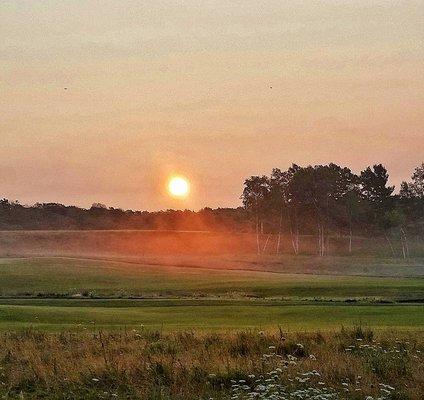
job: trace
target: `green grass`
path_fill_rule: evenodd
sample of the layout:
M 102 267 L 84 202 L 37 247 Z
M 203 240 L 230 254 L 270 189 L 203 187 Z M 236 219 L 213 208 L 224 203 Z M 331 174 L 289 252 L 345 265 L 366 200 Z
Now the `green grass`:
M 270 272 L 261 270 L 246 270 L 241 262 L 238 270 L 231 270 L 199 266 L 157 265 L 101 260 L 54 258 L 31 258 L 27 259 L 0 259 L 0 296 L 36 296 L 61 295 L 68 296 L 91 293 L 96 296 L 146 296 L 151 297 L 168 296 L 235 296 L 279 297 L 300 299 L 307 298 L 340 299 L 349 298 L 381 298 L 386 299 L 407 298 L 411 299 L 424 298 L 424 279 L 419 276 L 408 278 L 400 277 L 349 276 L 349 268 L 346 268 L 346 275 L 303 274 L 297 273 Z
M 360 275 L 359 259 L 322 259 L 301 257 L 297 263 L 292 258 L 272 259 L 198 259 L 192 264 L 181 258 L 165 263 L 163 259 L 137 260 L 98 260 L 78 258 L 36 258 L 2 259 L 0 265 L 0 397 L 15 399 L 54 399 L 65 398 L 84 399 L 113 398 L 186 400 L 211 398 L 225 400 L 233 397 L 232 380 L 248 381 L 252 375 L 267 377 L 269 371 L 280 372 L 277 380 L 291 392 L 306 389 L 297 379 L 319 369 L 320 376 L 304 385 L 326 394 L 323 384 L 342 398 L 354 399 L 359 385 L 363 395 L 381 395 L 380 382 L 397 382 L 395 389 L 399 399 L 418 400 L 424 386 L 422 365 L 424 322 L 424 305 L 411 300 L 424 298 L 424 281 L 418 264 L 402 272 L 411 277 L 389 275 L 395 264 L 385 263 L 376 268 L 377 259 L 364 261 L 367 271 Z M 346 377 L 350 377 L 350 397 L 342 397 L 345 393 Z M 372 276 L 378 268 L 385 273 L 380 276 Z M 409 299 L 409 303 L 398 303 L 398 299 Z M 388 304 L 376 299 L 389 299 Z M 129 296 L 144 296 L 143 300 Z M 361 347 L 364 339 L 368 347 Z M 342 301 L 356 298 L 354 302 Z
M 269 303 L 249 301 L 241 301 L 181 300 L 150 300 L 145 305 L 143 300 L 134 301 L 129 305 L 127 300 L 115 300 L 111 302 L 103 300 L 90 305 L 90 301 L 75 301 L 50 299 L 40 300 L 34 304 L 29 300 L 11 303 L 4 300 L 0 306 L 0 329 L 5 330 L 28 327 L 50 330 L 89 329 L 102 327 L 115 328 L 128 328 L 144 326 L 154 328 L 162 328 L 166 330 L 191 328 L 211 330 L 220 330 L 250 327 L 264 329 L 282 327 L 289 330 L 308 331 L 316 329 L 327 329 L 362 324 L 377 327 L 392 327 L 412 329 L 422 329 L 424 325 L 424 305 L 347 305 L 342 303 L 326 304 L 286 304 L 282 302 Z
M 264 329 L 280 325 L 293 330 L 306 330 L 338 328 L 343 325 L 364 324 L 377 327 L 395 327 L 409 329 L 424 327 L 424 306 L 419 304 L 395 304 L 400 299 L 411 301 L 424 298 L 424 280 L 419 273 L 412 277 L 360 276 L 356 274 L 358 259 L 352 259 L 352 268 L 347 264 L 344 275 L 340 274 L 340 265 L 338 259 L 326 258 L 326 267 L 313 273 L 293 273 L 293 269 L 287 266 L 288 274 L 281 267 L 283 261 L 292 266 L 293 260 L 282 258 L 277 265 L 276 260 L 240 259 L 197 259 L 196 264 L 181 265 L 187 259 L 174 259 L 175 264 L 165 263 L 160 259 L 142 263 L 135 261 L 58 258 L 12 258 L 0 260 L 0 330 L 11 330 L 32 326 L 45 330 L 86 329 L 94 327 L 120 328 L 144 325 L 154 328 L 223 330 L 251 327 Z M 303 258 L 298 260 L 304 271 L 306 262 L 314 263 L 315 258 Z M 382 298 L 394 304 L 376 304 Z M 338 272 L 331 276 L 327 271 L 331 267 Z M 345 303 L 345 299 L 356 299 L 356 303 Z M 130 297 L 144 297 L 141 301 Z M 239 269 L 228 269 L 229 264 Z M 349 260 L 343 259 L 343 266 Z M 72 299 L 76 296 L 86 298 Z

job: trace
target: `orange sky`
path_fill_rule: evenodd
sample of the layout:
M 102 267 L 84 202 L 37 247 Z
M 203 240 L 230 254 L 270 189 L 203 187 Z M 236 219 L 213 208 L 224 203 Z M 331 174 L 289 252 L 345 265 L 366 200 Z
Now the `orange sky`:
M 0 195 L 27 203 L 50 201 L 87 206 L 94 202 L 133 209 L 194 208 L 238 205 L 244 177 L 254 174 L 269 173 L 272 167 L 287 168 L 293 161 L 299 164 L 335 162 L 351 166 L 356 172 L 368 164 L 382 161 L 388 168 L 394 184 L 410 177 L 413 168 L 424 160 L 424 5 L 422 1 L 222 1 L 112 1 L 74 0 L 19 1 L 1 0 L 0 10 Z M 192 179 L 192 193 L 186 201 L 171 199 L 164 191 L 167 176 L 173 173 L 181 174 Z

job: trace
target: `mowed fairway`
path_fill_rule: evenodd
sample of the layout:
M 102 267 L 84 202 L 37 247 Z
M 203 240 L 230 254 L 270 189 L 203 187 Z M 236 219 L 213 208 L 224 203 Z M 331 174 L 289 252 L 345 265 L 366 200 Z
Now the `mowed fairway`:
M 337 328 L 343 326 L 364 325 L 383 328 L 388 327 L 421 330 L 424 326 L 424 305 L 347 305 L 339 303 L 327 304 L 259 303 L 244 301 L 176 300 L 157 300 L 153 301 L 133 300 L 131 305 L 127 300 L 103 301 L 92 304 L 87 300 L 77 302 L 57 300 L 30 301 L 16 302 L 2 301 L 0 307 L 0 329 L 5 330 L 28 327 L 50 330 L 77 330 L 106 328 L 113 329 L 125 329 L 142 327 L 168 330 L 179 329 L 196 329 L 219 330 L 247 328 L 270 329 L 280 326 L 288 330 L 304 331 Z
M 229 269 L 193 266 L 157 265 L 134 262 L 57 257 L 53 258 L 5 258 L 0 261 L 0 329 L 8 330 L 32 327 L 49 330 L 106 328 L 117 329 L 143 326 L 164 329 L 210 329 L 214 330 L 242 328 L 274 328 L 281 326 L 290 330 L 309 330 L 337 328 L 343 326 L 360 324 L 378 327 L 393 327 L 409 329 L 422 329 L 424 325 L 424 305 L 415 303 L 424 297 L 424 281 L 421 276 L 401 277 L 349 276 L 349 269 L 342 275 L 287 273 L 247 270 L 240 263 L 240 269 Z M 391 304 L 377 304 L 381 300 L 391 301 Z M 399 304 L 399 300 L 408 301 L 408 304 Z
M 234 297 L 271 297 L 297 299 L 331 299 L 335 300 L 352 298 L 383 299 L 424 299 L 424 279 L 420 276 L 406 278 L 400 277 L 349 276 L 349 269 L 346 267 L 346 275 L 287 273 L 245 270 L 242 263 L 237 270 L 220 269 L 198 266 L 151 265 L 141 263 L 100 260 L 61 258 L 24 258 L 20 259 L 0 259 L 0 296 L 5 297 L 64 297 L 80 296 L 101 297 L 191 297 L 207 296 Z

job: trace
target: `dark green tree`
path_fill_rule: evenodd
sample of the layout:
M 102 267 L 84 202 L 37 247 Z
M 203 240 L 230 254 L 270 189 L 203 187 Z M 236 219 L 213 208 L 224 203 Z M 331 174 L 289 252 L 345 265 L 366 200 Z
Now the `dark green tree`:
M 363 197 L 370 203 L 379 207 L 387 206 L 390 204 L 391 196 L 394 190 L 394 186 L 388 186 L 388 180 L 389 176 L 386 168 L 381 164 L 377 164 L 372 167 L 368 167 L 363 171 L 361 172 L 360 177 L 361 188 Z
M 244 181 L 244 189 L 241 197 L 244 208 L 254 217 L 257 242 L 257 249 L 258 255 L 261 251 L 260 242 L 260 232 L 263 233 L 263 223 L 266 216 L 271 211 L 270 186 L 270 179 L 265 176 L 253 176 Z

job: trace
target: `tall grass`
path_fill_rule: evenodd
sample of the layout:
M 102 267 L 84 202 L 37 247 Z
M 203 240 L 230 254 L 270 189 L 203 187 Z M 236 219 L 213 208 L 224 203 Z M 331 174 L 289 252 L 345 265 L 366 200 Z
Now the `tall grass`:
M 314 393 L 320 393 L 328 398 L 364 399 L 368 396 L 385 399 L 421 399 L 424 392 L 424 338 L 418 333 L 375 332 L 360 327 L 329 333 L 287 333 L 282 329 L 273 332 L 245 331 L 229 333 L 200 333 L 191 331 L 168 333 L 146 330 L 141 325 L 139 329 L 119 332 L 73 333 L 48 334 L 32 330 L 2 334 L 0 338 L 0 399 L 185 399 L 249 399 L 254 391 L 263 390 L 263 399 L 308 398 Z

